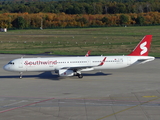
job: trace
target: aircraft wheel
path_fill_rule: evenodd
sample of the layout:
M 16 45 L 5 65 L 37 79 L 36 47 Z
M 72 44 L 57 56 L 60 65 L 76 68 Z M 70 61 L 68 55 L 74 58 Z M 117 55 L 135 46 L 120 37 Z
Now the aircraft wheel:
M 83 75 L 81 74 L 78 75 L 79 78 L 83 78 Z

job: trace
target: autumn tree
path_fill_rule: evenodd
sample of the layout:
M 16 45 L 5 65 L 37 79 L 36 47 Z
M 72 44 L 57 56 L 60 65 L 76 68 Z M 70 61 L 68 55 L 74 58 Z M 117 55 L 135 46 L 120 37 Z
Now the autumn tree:
M 136 24 L 143 25 L 145 20 L 143 16 L 138 16 L 136 20 Z
M 129 17 L 123 14 L 121 15 L 120 16 L 120 24 L 123 25 L 127 24 L 129 21 Z

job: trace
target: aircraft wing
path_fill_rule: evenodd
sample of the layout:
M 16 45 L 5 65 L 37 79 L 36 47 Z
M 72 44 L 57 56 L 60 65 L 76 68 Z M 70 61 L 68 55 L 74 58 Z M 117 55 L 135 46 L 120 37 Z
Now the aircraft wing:
M 77 66 L 67 67 L 63 67 L 59 69 L 62 69 L 74 70 L 78 70 L 90 68 L 101 66 L 103 65 L 106 59 L 106 56 L 101 62 L 100 64 L 96 65 L 92 66 L 94 65 L 88 66 Z

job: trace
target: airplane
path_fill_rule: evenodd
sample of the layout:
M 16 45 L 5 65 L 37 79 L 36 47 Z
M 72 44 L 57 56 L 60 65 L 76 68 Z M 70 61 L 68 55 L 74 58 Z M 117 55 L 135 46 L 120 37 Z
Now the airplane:
M 20 72 L 20 78 L 22 78 L 22 72 L 30 71 L 37 72 L 51 71 L 55 71 L 56 74 L 57 72 L 59 76 L 78 76 L 79 78 L 83 78 L 82 72 L 85 71 L 99 70 L 110 69 L 118 69 L 128 67 L 132 65 L 141 64 L 151 61 L 155 59 L 156 58 L 152 56 L 148 56 L 149 51 L 151 43 L 152 37 L 152 35 L 147 35 L 143 37 L 143 38 L 135 48 L 129 55 L 117 56 L 92 56 L 84 57 L 86 56 L 78 57 L 55 57 L 35 58 L 20 58 L 12 60 L 2 68 L 4 68 L 4 70 L 9 71 Z

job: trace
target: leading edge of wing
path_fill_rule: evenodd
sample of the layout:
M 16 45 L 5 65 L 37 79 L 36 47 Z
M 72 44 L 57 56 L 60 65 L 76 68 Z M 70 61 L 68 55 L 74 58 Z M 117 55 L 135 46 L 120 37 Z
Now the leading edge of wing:
M 78 66 L 66 67 L 59 68 L 62 69 L 74 70 L 77 69 L 84 69 L 89 68 L 96 67 L 104 65 L 105 60 L 106 62 L 106 56 L 101 62 L 101 63 L 97 65 L 93 65 L 83 66 Z

